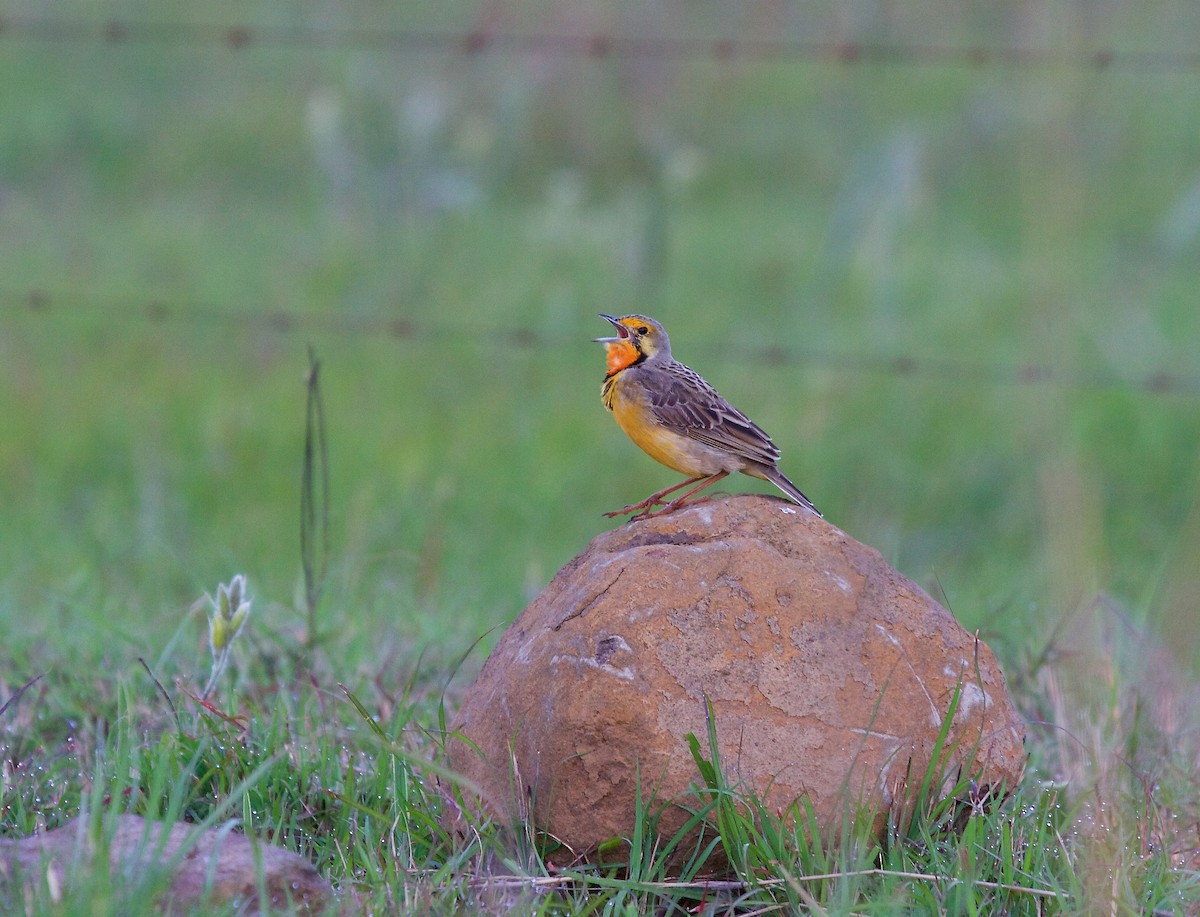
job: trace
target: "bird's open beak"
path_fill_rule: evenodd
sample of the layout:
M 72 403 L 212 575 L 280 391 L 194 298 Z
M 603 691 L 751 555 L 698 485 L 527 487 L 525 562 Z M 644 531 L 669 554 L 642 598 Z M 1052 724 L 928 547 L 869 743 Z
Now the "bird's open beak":
M 600 312 L 599 317 L 611 322 L 619 335 L 615 337 L 600 337 L 593 339 L 594 342 L 605 343 L 614 343 L 629 338 L 630 334 L 629 330 L 614 317 Z

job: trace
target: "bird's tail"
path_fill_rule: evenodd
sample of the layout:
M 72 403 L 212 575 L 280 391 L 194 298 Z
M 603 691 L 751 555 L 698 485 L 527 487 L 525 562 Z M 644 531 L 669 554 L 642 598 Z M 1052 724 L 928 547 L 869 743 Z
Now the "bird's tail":
M 822 514 L 808 498 L 781 472 L 777 468 L 770 467 L 763 469 L 762 477 L 775 485 L 790 499 L 799 505 L 808 509 L 819 517 L 823 518 Z

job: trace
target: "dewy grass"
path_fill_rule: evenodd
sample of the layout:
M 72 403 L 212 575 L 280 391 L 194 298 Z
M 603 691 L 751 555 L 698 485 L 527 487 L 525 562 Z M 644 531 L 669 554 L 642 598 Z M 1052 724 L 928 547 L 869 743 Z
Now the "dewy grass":
M 226 775 L 224 783 L 194 820 L 186 819 L 198 796 L 196 776 L 204 772 L 220 737 L 210 734 L 189 742 L 180 734 L 168 730 L 155 742 L 148 743 L 138 727 L 140 699 L 127 683 L 118 692 L 113 729 L 92 748 L 90 774 L 79 773 L 76 832 L 91 850 L 90 855 L 56 860 L 40 873 L 23 876 L 20 884 L 27 914 L 109 913 L 114 914 L 141 914 L 166 890 L 171 872 L 204 831 L 224 821 L 227 825 L 253 792 L 274 775 L 277 762 L 271 757 Z M 147 833 L 145 847 L 110 875 L 108 864 L 110 840 L 117 826 L 117 816 L 128 812 L 143 814 L 153 823 L 169 826 L 187 820 L 193 823 L 192 838 L 166 859 L 160 858 L 166 831 L 153 840 Z M 4 890 L 10 895 L 17 893 L 10 886 Z
M 1170 821 L 1148 809 L 1135 774 L 1117 761 L 1098 796 L 1079 795 L 1042 777 L 1052 745 L 1045 734 L 1033 734 L 1034 771 L 1005 801 L 981 799 L 966 777 L 947 780 L 942 753 L 927 774 L 914 774 L 914 786 L 949 789 L 955 803 L 916 803 L 881 845 L 870 830 L 870 813 L 856 813 L 836 838 L 825 838 L 804 799 L 781 813 L 725 779 L 714 724 L 690 743 L 697 776 L 688 822 L 671 837 L 660 836 L 662 801 L 651 784 L 639 798 L 630 837 L 606 850 L 602 865 L 553 871 L 541 862 L 530 826 L 525 844 L 514 848 L 511 833 L 483 818 L 454 833 L 445 828 L 454 776 L 437 768 L 439 695 L 425 691 L 443 680 L 437 672 L 405 673 L 392 692 L 365 680 L 358 693 L 297 672 L 282 690 L 263 693 L 250 683 L 237 711 L 219 711 L 180 695 L 178 724 L 150 681 L 136 670 L 119 681 L 104 723 L 59 751 L 68 766 L 42 774 L 8 765 L 0 804 L 16 834 L 29 832 L 39 819 L 82 812 L 89 835 L 101 842 L 114 813 L 133 812 L 167 822 L 218 825 L 238 816 L 246 830 L 305 853 L 340 887 L 347 906 L 367 913 L 438 914 L 457 910 L 575 915 L 596 913 L 747 914 L 808 911 L 829 913 L 1096 913 L 1114 893 L 1123 906 L 1183 910 L 1200 902 L 1194 874 L 1178 868 L 1170 850 L 1138 843 L 1150 824 Z M 32 887 L 31 913 L 100 913 L 139 913 L 162 887 L 158 878 L 126 888 L 83 864 Z M 9 723 L 36 736 L 39 720 L 22 718 L 33 698 L 47 710 L 77 700 L 54 679 L 44 679 L 4 712 Z M 1194 800 L 1194 791 L 1179 782 L 1156 790 L 1180 801 Z M 1084 830 L 1086 812 L 1104 812 L 1105 830 Z M 53 811 L 38 810 L 38 800 L 57 792 Z

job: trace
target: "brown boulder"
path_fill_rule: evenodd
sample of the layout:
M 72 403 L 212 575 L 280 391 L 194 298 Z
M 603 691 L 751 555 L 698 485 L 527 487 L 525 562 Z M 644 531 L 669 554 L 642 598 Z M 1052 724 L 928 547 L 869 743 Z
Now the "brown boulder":
M 1024 727 L 993 654 L 926 593 L 883 561 L 881 555 L 823 520 L 774 497 L 737 496 L 706 502 L 601 534 L 563 569 L 502 636 L 462 705 L 453 728 L 475 746 L 456 738 L 448 744 L 451 765 L 482 789 L 484 806 L 504 821 L 516 821 L 533 801 L 534 824 L 585 857 L 606 839 L 631 836 L 638 769 L 645 797 L 657 783 L 657 800 L 697 805 L 688 787 L 700 779 L 685 738 L 691 732 L 707 751 L 705 698 L 711 699 L 726 780 L 763 798 L 773 810 L 807 794 L 822 827 L 839 825 L 847 802 L 871 806 L 881 831 L 889 814 L 903 815 L 917 789 L 956 691 L 959 698 L 938 772 L 953 779 L 961 769 L 981 785 L 1014 787 L 1022 774 Z M 664 811 L 661 829 L 673 833 L 687 818 L 681 807 Z

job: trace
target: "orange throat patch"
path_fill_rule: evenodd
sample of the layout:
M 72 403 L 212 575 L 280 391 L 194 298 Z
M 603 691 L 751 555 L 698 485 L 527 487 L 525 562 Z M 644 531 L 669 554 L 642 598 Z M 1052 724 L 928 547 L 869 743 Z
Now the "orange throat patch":
M 627 338 L 618 341 L 606 342 L 607 368 L 607 374 L 611 375 L 635 363 L 641 356 L 637 348 Z

